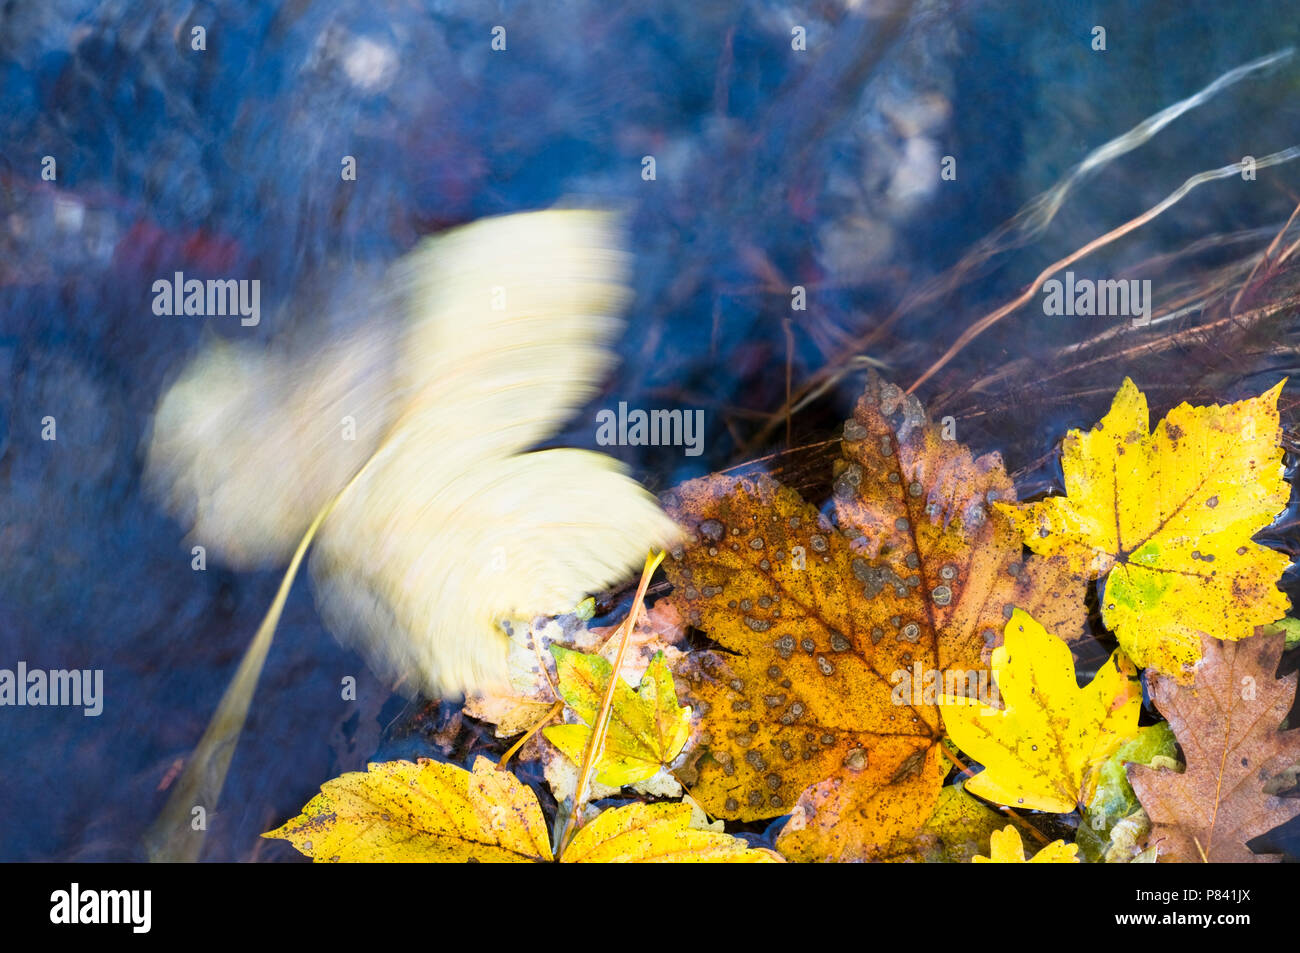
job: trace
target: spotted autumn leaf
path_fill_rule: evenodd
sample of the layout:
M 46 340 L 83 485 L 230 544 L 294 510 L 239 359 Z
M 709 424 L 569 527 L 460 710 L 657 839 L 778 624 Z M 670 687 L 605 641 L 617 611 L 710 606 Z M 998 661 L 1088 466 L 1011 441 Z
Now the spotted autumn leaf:
M 481 756 L 470 771 L 455 765 L 422 760 L 418 763 L 402 761 L 369 764 L 366 772 L 351 772 L 325 783 L 299 816 L 262 837 L 283 839 L 317 862 L 546 862 L 554 860 L 541 807 L 531 789 Z M 634 804 L 605 810 L 578 832 L 561 859 L 565 862 L 662 862 L 761 863 L 781 860 L 773 851 L 750 847 L 743 839 L 692 827 L 692 809 L 687 804 Z
M 1288 496 L 1283 474 L 1277 401 L 1282 384 L 1255 398 L 1221 406 L 1195 407 L 1185 403 L 1173 409 L 1151 432 L 1146 397 L 1126 378 L 1106 416 L 1090 432 L 1071 431 L 1062 446 L 1066 495 L 1006 510 L 1021 527 L 1027 545 L 1037 553 L 1065 557 L 1075 569 L 1105 580 L 1102 607 L 1103 620 L 1135 663 L 1189 683 L 1205 636 L 1238 641 L 1285 614 L 1290 601 L 1275 585 L 1290 559 L 1251 540 L 1284 508 Z
M 1009 825 L 1002 830 L 993 832 L 990 839 L 990 856 L 976 856 L 971 860 L 976 863 L 1077 863 L 1077 845 L 1067 844 L 1062 840 L 1058 840 L 1045 846 L 1031 858 L 1025 859 L 1022 837 L 1013 825 Z
M 937 745 L 913 752 L 892 774 L 878 780 L 865 770 L 859 778 L 845 778 L 842 773 L 812 785 L 800 796 L 777 840 L 777 849 L 788 858 L 801 861 L 840 860 L 889 860 L 898 842 L 916 839 L 924 829 L 925 813 L 937 809 L 943 780 L 948 768 Z M 865 753 L 866 749 L 860 748 L 853 751 Z
M 672 676 L 661 652 L 655 656 L 635 692 L 620 676 L 615 686 L 613 705 L 601 755 L 596 767 L 596 781 L 618 787 L 649 779 L 677 757 L 688 740 L 691 708 L 678 705 Z M 601 656 L 584 654 L 553 645 L 560 695 L 583 722 L 545 727 L 544 736 L 576 764 L 580 765 L 612 674 L 612 665 Z
M 1017 605 L 1048 619 L 1062 632 L 1079 631 L 1083 622 L 1082 582 L 1052 560 L 1024 557 L 1020 538 L 1006 518 L 990 510 L 989 501 L 1013 499 L 1013 488 L 996 453 L 977 458 L 930 422 L 917 401 L 874 376 L 848 422 L 834 485 L 834 523 L 794 492 L 768 477 L 717 475 L 685 483 L 665 503 L 686 533 L 666 564 L 675 602 L 691 624 L 706 631 L 724 651 L 700 653 L 680 672 L 701 715 L 691 791 L 709 811 L 722 818 L 752 820 L 796 811 L 799 827 L 783 837 L 781 851 L 788 857 L 873 857 L 892 841 L 913 833 L 933 810 L 941 784 L 939 682 L 962 693 L 988 681 L 983 656 Z M 906 796 L 892 796 L 902 784 L 915 789 Z
M 765 863 L 779 862 L 783 859 L 773 851 L 760 848 L 750 848 L 744 840 L 727 834 L 692 828 L 692 807 L 681 803 L 630 804 L 604 811 L 580 830 L 563 853 L 564 863 Z
M 1256 855 L 1247 842 L 1300 815 L 1300 798 L 1281 797 L 1269 792 L 1268 781 L 1300 761 L 1300 729 L 1280 730 L 1296 697 L 1297 673 L 1275 679 L 1285 637 L 1280 633 L 1232 643 L 1206 638 L 1203 660 L 1197 668 L 1194 687 L 1179 685 L 1175 679 L 1158 675 L 1151 679 L 1150 696 L 1179 739 L 1187 764 L 1183 772 L 1134 764 L 1127 767 L 1128 779 L 1154 827 L 1147 843 L 1156 846 L 1162 862 L 1251 862 L 1280 860 L 1277 855 Z
M 988 850 L 991 835 L 1005 826 L 1005 818 L 978 799 L 968 794 L 959 783 L 943 787 L 932 815 L 912 837 L 895 842 L 880 858 L 889 862 L 931 862 L 968 863 L 975 855 Z
M 1142 693 L 1133 666 L 1117 649 L 1087 686 L 1079 688 L 1069 647 L 1023 611 L 1016 611 L 1007 625 L 1003 644 L 993 652 L 992 666 L 1002 706 L 953 704 L 944 709 L 949 734 L 962 751 L 984 764 L 984 769 L 966 784 L 970 792 L 991 801 L 1017 808 L 1069 813 L 1090 801 L 1098 783 L 1097 770 L 1112 753 L 1136 734 Z
M 297 850 L 319 862 L 537 862 L 553 860 L 545 819 L 535 794 L 508 772 L 498 771 L 492 761 L 479 757 L 470 772 L 455 765 L 423 760 L 417 763 L 398 761 L 368 764 L 366 772 L 350 772 L 325 783 L 299 815 L 263 837 L 288 840 Z

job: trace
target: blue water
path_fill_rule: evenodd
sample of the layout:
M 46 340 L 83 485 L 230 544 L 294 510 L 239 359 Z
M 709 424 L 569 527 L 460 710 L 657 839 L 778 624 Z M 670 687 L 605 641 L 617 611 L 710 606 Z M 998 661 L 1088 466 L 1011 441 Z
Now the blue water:
M 0 9 L 0 666 L 104 669 L 104 713 L 45 708 L 0 709 L 0 859 L 130 859 L 163 801 L 171 767 L 192 748 L 274 592 L 277 573 L 192 572 L 183 530 L 142 492 L 140 448 L 160 391 L 207 335 L 265 340 L 316 324 L 343 328 L 364 314 L 368 280 L 425 234 L 485 215 L 542 207 L 572 196 L 626 210 L 638 259 L 621 366 L 595 405 L 704 408 L 709 433 L 699 458 L 669 447 L 620 451 L 654 489 L 782 447 L 785 427 L 751 447 L 758 420 L 784 401 L 790 285 L 808 285 L 814 303 L 790 325 L 794 382 L 805 379 L 1095 146 L 1238 64 L 1296 41 L 1288 4 L 1227 9 L 1213 2 L 932 4 L 868 63 L 863 52 L 886 32 L 882 23 L 859 28 L 828 4 L 805 8 L 770 0 L 748 2 L 560 0 L 546 3 L 417 2 L 169 3 L 19 0 Z M 256 837 L 298 809 L 326 778 L 361 767 L 374 753 L 428 754 L 452 707 L 421 711 L 390 692 L 321 627 L 305 580 L 291 597 L 209 837 L 206 859 L 290 858 L 291 848 Z M 1220 98 L 1096 181 L 1038 246 L 981 274 L 961 293 L 900 323 L 872 352 L 902 382 L 916 377 L 968 323 L 1015 292 L 1046 262 L 1152 204 L 1193 172 L 1300 142 L 1296 64 Z M 1136 261 L 1212 231 L 1282 224 L 1294 203 L 1295 170 L 1208 192 L 1126 245 L 1114 262 Z M 1095 420 L 1103 396 L 1016 403 L 1010 390 L 961 435 L 980 450 L 1000 447 L 1023 480 L 1051 482 L 1050 450 L 1066 427 Z M 262 323 L 153 315 L 151 283 L 181 270 L 189 277 L 249 277 L 262 281 Z M 936 398 L 1007 359 L 1045 354 L 1080 335 L 1079 326 L 1028 316 L 990 333 L 930 388 Z M 825 439 L 848 408 L 857 381 L 844 380 L 795 421 L 793 441 Z M 1224 394 L 1280 367 L 1251 365 L 1215 373 Z M 593 412 L 585 411 L 556 442 L 593 446 Z M 944 154 L 959 158 L 958 181 L 940 186 L 929 172 Z M 1108 52 L 1088 49 L 1093 24 L 1109 25 Z M 356 676 L 358 702 L 340 702 L 338 683 Z M 791 25 L 807 27 L 807 51 L 791 50 Z M 357 181 L 340 181 L 341 157 L 356 157 Z M 492 26 L 506 26 L 507 50 L 491 50 Z M 44 416 L 57 418 L 57 441 L 40 439 Z M 641 178 L 644 155 L 656 156 L 656 179 Z M 1113 388 L 1129 365 L 1118 361 L 1105 375 Z M 54 157 L 56 179 L 41 178 L 43 157 Z M 206 29 L 206 50 L 190 48 L 197 26 Z

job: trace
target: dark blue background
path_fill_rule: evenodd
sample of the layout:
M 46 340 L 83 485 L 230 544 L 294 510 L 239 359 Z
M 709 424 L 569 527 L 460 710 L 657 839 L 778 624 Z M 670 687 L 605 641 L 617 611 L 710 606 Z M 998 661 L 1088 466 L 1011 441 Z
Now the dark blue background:
M 315 322 L 344 326 L 362 315 L 366 280 L 426 233 L 476 217 L 549 205 L 571 195 L 626 209 L 639 259 L 623 361 L 598 405 L 704 407 L 709 429 L 705 455 L 687 459 L 677 449 L 623 453 L 654 488 L 779 447 L 782 436 L 748 447 L 758 423 L 784 400 L 789 284 L 812 287 L 810 310 L 791 327 L 796 384 L 1103 141 L 1237 65 L 1295 40 L 1294 6 L 1184 0 L 1144 3 L 925 3 L 875 63 L 861 53 L 885 32 L 881 23 L 857 27 L 837 3 L 563 0 L 547 3 L 415 2 L 161 3 L 18 0 L 0 6 L 0 666 L 104 668 L 106 703 L 99 719 L 60 709 L 0 709 L 0 859 L 129 859 L 165 796 L 158 790 L 170 766 L 193 746 L 274 591 L 279 574 L 193 573 L 181 528 L 141 492 L 140 445 L 160 390 L 208 334 L 266 339 Z M 293 856 L 289 847 L 256 838 L 299 808 L 325 779 L 363 765 L 403 706 L 321 628 L 305 581 L 291 597 L 209 838 L 208 859 Z M 1095 179 L 1037 245 L 978 278 L 963 294 L 908 318 L 871 354 L 902 382 L 913 380 L 967 324 L 1017 290 L 1045 263 L 1153 204 L 1193 172 L 1300 143 L 1298 62 L 1229 91 Z M 1281 224 L 1297 199 L 1295 169 L 1210 187 L 1099 262 L 1136 261 L 1219 230 Z M 960 436 L 980 449 L 1004 448 L 1011 469 L 1050 480 L 1043 458 L 1068 426 L 1095 421 L 1104 393 L 975 418 Z M 262 280 L 262 324 L 152 315 L 150 284 L 171 272 Z M 1025 313 L 981 339 L 932 388 L 1076 340 L 1080 326 Z M 959 179 L 906 198 L 892 192 L 910 141 L 959 158 Z M 859 383 L 846 379 L 796 423 L 796 439 L 826 439 Z M 556 440 L 593 445 L 590 412 Z M 1266 368 L 1243 365 L 1216 386 L 1226 394 Z M 359 702 L 339 701 L 342 676 L 359 678 Z M 1093 24 L 1108 27 L 1108 52 L 1088 49 Z M 57 416 L 59 441 L 40 441 L 40 417 Z M 807 26 L 808 52 L 790 50 L 791 25 Z M 508 52 L 490 50 L 492 25 L 507 26 Z M 340 182 L 342 155 L 357 157 L 358 181 Z M 58 181 L 40 180 L 41 156 L 57 157 Z M 657 156 L 658 180 L 641 180 L 642 155 Z M 194 24 L 207 27 L 207 51 L 189 49 Z M 1192 388 L 1173 354 L 1165 375 Z M 366 71 L 367 48 L 390 64 Z

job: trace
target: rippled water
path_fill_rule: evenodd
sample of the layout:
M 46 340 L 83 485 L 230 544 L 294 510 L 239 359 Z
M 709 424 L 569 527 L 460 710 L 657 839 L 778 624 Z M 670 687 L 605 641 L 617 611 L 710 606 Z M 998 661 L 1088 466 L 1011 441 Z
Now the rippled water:
M 275 589 L 277 574 L 194 573 L 182 531 L 140 489 L 140 445 L 160 390 L 206 335 L 266 340 L 316 327 L 346 327 L 367 312 L 377 274 L 422 235 L 472 218 L 577 199 L 624 209 L 639 258 L 621 365 L 603 394 L 555 442 L 594 446 L 594 409 L 617 405 L 704 409 L 707 431 L 700 457 L 672 448 L 621 448 L 654 489 L 782 447 L 784 425 L 755 443 L 759 422 L 785 400 L 787 358 L 796 384 L 824 365 L 1096 146 L 1234 66 L 1296 40 L 1295 17 L 1204 2 L 1045 4 L 924 3 L 895 36 L 884 19 L 859 24 L 834 3 L 716 2 L 482 4 L 473 2 L 107 3 L 55 1 L 0 5 L 0 640 L 0 666 L 104 669 L 104 713 L 32 708 L 0 710 L 0 857 L 7 859 L 132 859 L 177 761 L 191 749 Z M 209 839 L 208 859 L 287 858 L 292 849 L 256 838 L 307 800 L 323 779 L 361 767 L 383 743 L 385 756 L 424 754 L 446 716 L 396 698 L 321 628 L 306 582 L 292 595 Z M 907 316 L 869 354 L 903 383 L 921 373 L 968 323 L 1014 294 L 1046 263 L 1156 202 L 1191 173 L 1300 142 L 1296 63 L 1226 93 L 1090 183 L 1038 245 L 998 262 L 950 297 Z M 1055 476 L 1049 450 L 1067 427 L 1095 420 L 1106 393 L 1065 388 L 1017 401 L 1017 380 L 982 398 L 961 397 L 962 385 L 1013 358 L 1047 359 L 1083 333 L 1078 323 L 1026 313 L 992 331 L 935 379 L 927 395 L 961 412 L 962 440 L 1003 451 L 1023 482 L 1042 490 Z M 1294 203 L 1296 169 L 1212 187 L 1098 261 L 1117 270 L 1217 231 L 1281 226 Z M 1294 368 L 1289 326 L 1277 326 L 1281 354 L 1225 365 L 1192 350 L 1111 360 L 1102 376 L 1112 390 L 1126 371 L 1143 372 L 1162 409 L 1196 388 L 1229 397 Z M 180 271 L 188 277 L 248 277 L 262 281 L 262 322 L 155 316 L 151 283 Z M 793 443 L 825 440 L 848 407 L 858 379 L 845 379 L 794 419 Z M 789 322 L 791 285 L 810 288 L 810 310 Z M 358 703 L 341 705 L 336 686 L 345 674 L 359 679 Z M 1089 50 L 1089 30 L 1108 25 L 1108 52 Z M 942 156 L 958 157 L 958 181 L 939 182 Z M 791 50 L 791 26 L 806 26 L 808 50 Z M 58 441 L 41 441 L 41 419 L 57 417 Z M 491 50 L 491 28 L 506 25 L 507 51 Z M 357 181 L 340 181 L 342 156 L 356 158 Z M 643 156 L 656 157 L 656 179 L 642 179 Z M 206 30 L 206 50 L 191 49 L 194 28 Z M 57 178 L 42 179 L 44 156 L 55 159 Z

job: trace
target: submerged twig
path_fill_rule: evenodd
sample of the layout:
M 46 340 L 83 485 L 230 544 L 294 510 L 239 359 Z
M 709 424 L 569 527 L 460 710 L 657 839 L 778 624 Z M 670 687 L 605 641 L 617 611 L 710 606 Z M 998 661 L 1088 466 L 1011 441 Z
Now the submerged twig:
M 317 514 L 299 542 L 275 596 L 222 699 L 192 754 L 172 795 L 143 839 L 149 859 L 154 862 L 195 862 L 200 855 L 206 835 L 206 825 L 197 829 L 192 827 L 192 811 L 200 805 L 210 813 L 215 811 L 230 763 L 285 603 L 303 559 L 323 523 L 339 503 L 359 482 L 381 456 L 382 446 L 360 468 L 349 481 Z
M 1300 211 L 1300 203 L 1293 210 L 1286 223 L 1257 261 L 1238 291 L 1229 309 L 1230 313 L 1235 313 L 1243 297 L 1249 289 L 1258 269 L 1269 260 Z M 1283 259 L 1279 260 L 1278 265 L 1285 259 L 1285 254 Z M 1274 266 L 1270 265 L 1270 270 Z
M 1152 220 L 1173 206 L 1194 189 L 1202 184 L 1240 174 L 1242 167 L 1239 162 L 1193 175 L 1163 200 L 1127 222 L 1089 242 L 1070 254 L 1054 262 L 1042 271 L 1022 294 L 970 326 L 944 354 L 936 361 L 908 388 L 907 393 L 912 393 L 948 363 L 973 340 L 994 324 L 1027 303 L 1050 276 Z M 1300 146 L 1294 146 L 1256 161 L 1256 168 L 1264 168 L 1300 158 Z
M 904 316 L 952 292 L 992 258 L 1022 246 L 1043 232 L 1076 187 L 1103 167 L 1149 141 L 1170 123 L 1253 73 L 1269 68 L 1293 56 L 1295 50 L 1289 47 L 1229 70 L 1195 93 L 1155 113 L 1133 127 L 1092 150 L 1051 188 L 1034 198 L 1007 221 L 976 244 L 961 260 L 903 299 L 885 319 L 865 333 L 848 342 L 843 351 L 806 379 L 786 401 L 785 405 L 769 415 L 767 422 L 745 447 L 747 451 L 767 440 L 783 419 L 806 406 L 852 371 L 854 364 Z

